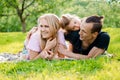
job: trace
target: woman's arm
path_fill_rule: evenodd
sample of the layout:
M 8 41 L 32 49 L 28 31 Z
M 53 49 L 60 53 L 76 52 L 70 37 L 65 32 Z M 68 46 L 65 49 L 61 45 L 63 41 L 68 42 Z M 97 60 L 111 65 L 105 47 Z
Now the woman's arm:
M 29 59 L 31 60 L 35 60 L 40 58 L 45 59 L 50 57 L 52 55 L 49 55 L 47 50 L 43 50 L 39 53 L 35 51 L 31 50 L 29 50 Z
M 38 55 L 38 52 L 32 50 L 28 50 L 29 54 L 29 59 L 32 60 Z
M 51 38 L 47 40 L 45 47 L 42 51 L 42 52 L 39 53 L 38 56 L 35 57 L 35 59 L 41 58 L 46 59 L 51 59 L 53 56 L 54 55 L 52 51 L 55 47 L 57 42 L 55 37 L 54 39 Z

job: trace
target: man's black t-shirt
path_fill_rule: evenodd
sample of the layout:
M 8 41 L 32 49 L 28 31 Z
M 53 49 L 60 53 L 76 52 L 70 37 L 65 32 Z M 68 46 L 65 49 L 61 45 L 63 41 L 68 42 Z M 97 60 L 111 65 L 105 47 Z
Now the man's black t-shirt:
M 78 38 L 81 36 L 77 33 L 79 33 L 79 31 L 72 31 L 67 34 L 65 34 L 65 39 L 70 42 L 73 46 L 73 52 L 76 53 L 87 55 L 88 55 L 89 51 L 94 47 L 96 47 L 107 50 L 109 43 L 110 39 L 109 35 L 105 32 L 100 32 L 95 40 L 87 49 L 83 49 L 81 45 L 82 45 L 82 41 Z

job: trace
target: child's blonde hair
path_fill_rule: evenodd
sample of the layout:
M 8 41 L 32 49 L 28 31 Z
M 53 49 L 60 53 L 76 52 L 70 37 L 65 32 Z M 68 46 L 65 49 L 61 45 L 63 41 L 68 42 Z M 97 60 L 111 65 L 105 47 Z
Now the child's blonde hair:
M 69 24 L 71 20 L 76 18 L 80 20 L 80 18 L 78 16 L 69 14 L 63 14 L 61 18 L 60 19 L 60 24 L 63 29 L 65 29 Z

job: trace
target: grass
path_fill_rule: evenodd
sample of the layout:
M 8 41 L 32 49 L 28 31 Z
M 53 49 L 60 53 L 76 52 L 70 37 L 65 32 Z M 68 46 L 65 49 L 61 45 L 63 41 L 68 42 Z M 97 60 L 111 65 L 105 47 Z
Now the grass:
M 20 51 L 21 49 L 22 51 L 23 45 L 23 44 L 26 34 L 25 34 L 18 32 L 11 32 L 9 33 L 0 33 L 0 53 L 3 52 L 16 53 Z
M 66 60 L 60 60 L 62 61 L 57 60 L 49 61 L 40 59 L 33 61 L 29 61 L 16 62 L 12 62 L 0 63 L 0 80 L 119 80 L 120 78 L 119 73 L 120 75 L 120 41 L 120 37 L 119 39 L 120 34 L 118 34 L 120 30 L 119 28 L 105 28 L 107 29 L 102 29 L 110 34 L 111 39 L 110 44 L 108 50 L 109 53 L 113 53 L 115 56 L 112 58 L 108 58 L 105 56 L 101 56 L 94 59 L 82 60 L 76 60 L 72 61 Z M 15 32 L 13 33 L 0 33 L 0 52 L 3 52 L 16 53 L 21 50 L 22 50 L 23 44 L 26 34 L 24 34 L 19 32 Z

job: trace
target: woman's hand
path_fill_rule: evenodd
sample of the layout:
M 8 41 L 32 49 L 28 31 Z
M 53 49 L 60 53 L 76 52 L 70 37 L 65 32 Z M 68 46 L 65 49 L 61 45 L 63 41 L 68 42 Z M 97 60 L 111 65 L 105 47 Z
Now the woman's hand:
M 49 55 L 46 50 L 44 50 L 39 54 L 41 58 L 46 59 Z
M 54 53 L 53 52 L 49 50 L 49 51 L 46 52 L 49 54 L 47 57 L 48 60 L 52 60 L 54 56 Z
M 56 38 L 52 39 L 53 40 L 49 39 L 48 39 L 46 43 L 46 45 L 44 49 L 46 50 L 50 50 L 54 48 L 56 46 L 57 42 Z
M 49 51 L 48 51 L 45 50 L 41 52 L 40 55 L 41 58 L 51 60 L 53 58 L 54 54 L 53 52 L 49 50 Z

